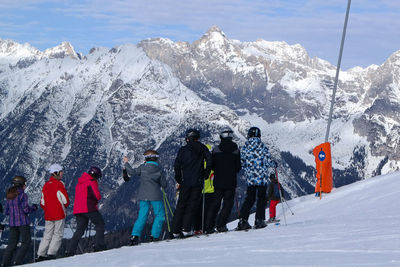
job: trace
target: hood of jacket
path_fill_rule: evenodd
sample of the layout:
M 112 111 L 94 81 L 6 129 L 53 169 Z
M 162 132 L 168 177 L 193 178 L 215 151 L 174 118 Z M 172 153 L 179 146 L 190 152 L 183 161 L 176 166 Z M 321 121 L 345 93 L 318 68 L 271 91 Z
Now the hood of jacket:
M 246 146 L 252 149 L 253 150 L 257 150 L 255 149 L 259 148 L 263 147 L 263 144 L 260 138 L 256 137 L 252 137 L 247 140 L 246 139 L 245 146 Z
M 85 172 L 84 172 L 78 180 L 79 185 L 80 184 L 83 184 L 88 182 L 92 180 L 96 180 L 96 179 L 92 177 L 92 176 Z
M 202 144 L 200 142 L 191 140 L 187 143 L 187 146 L 189 149 L 190 150 L 196 154 L 201 154 L 203 153 L 202 148 Z
M 231 153 L 238 149 L 238 147 L 236 143 L 235 143 L 231 140 L 226 138 L 222 138 L 220 144 L 218 146 L 219 148 L 222 152 Z

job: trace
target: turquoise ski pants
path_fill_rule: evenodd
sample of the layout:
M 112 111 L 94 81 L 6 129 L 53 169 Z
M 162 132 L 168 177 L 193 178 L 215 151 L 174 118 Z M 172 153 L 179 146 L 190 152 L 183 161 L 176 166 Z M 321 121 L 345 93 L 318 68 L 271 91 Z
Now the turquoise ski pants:
M 139 206 L 140 206 L 138 217 L 134 225 L 132 232 L 132 236 L 136 236 L 140 237 L 143 229 L 146 223 L 149 211 L 150 205 L 152 206 L 154 214 L 154 219 L 151 232 L 151 236 L 154 238 L 159 238 L 165 218 L 164 207 L 162 201 L 150 201 L 140 200 Z

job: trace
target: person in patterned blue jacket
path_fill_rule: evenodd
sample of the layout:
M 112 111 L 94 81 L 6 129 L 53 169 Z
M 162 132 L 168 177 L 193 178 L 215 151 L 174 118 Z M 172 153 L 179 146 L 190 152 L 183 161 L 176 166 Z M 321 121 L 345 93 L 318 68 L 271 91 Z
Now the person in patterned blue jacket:
M 252 227 L 248 222 L 250 211 L 257 198 L 255 221 L 254 228 L 262 228 L 266 227 L 265 218 L 265 213 L 267 201 L 266 191 L 268 184 L 268 179 L 270 171 L 276 164 L 271 158 L 271 156 L 267 147 L 261 140 L 261 132 L 259 128 L 255 127 L 251 127 L 248 132 L 248 135 L 245 144 L 241 150 L 241 164 L 248 185 L 245 200 L 240 211 L 240 219 L 238 225 L 237 230 L 246 230 Z

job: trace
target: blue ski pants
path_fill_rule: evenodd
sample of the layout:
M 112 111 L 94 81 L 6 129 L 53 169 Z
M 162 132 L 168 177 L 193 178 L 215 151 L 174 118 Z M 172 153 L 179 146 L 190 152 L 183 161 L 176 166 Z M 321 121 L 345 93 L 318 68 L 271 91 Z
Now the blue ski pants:
M 159 238 L 162 230 L 163 224 L 165 220 L 165 215 L 163 203 L 161 200 L 157 201 L 150 201 L 140 200 L 139 207 L 140 205 L 138 217 L 134 225 L 132 232 L 132 236 L 136 236 L 140 237 L 143 229 L 146 223 L 149 211 L 150 205 L 152 206 L 154 214 L 154 219 L 151 232 L 151 236 L 154 238 Z

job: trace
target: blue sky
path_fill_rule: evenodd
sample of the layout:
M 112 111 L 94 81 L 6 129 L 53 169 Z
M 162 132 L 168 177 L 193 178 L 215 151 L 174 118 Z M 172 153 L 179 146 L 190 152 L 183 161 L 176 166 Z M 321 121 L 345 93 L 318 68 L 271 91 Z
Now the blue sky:
M 260 38 L 269 41 L 285 41 L 290 44 L 300 44 L 305 47 L 311 57 L 317 56 L 336 65 L 347 2 L 346 0 L 188 0 L 66 0 L 0 0 L 0 38 L 13 40 L 23 43 L 27 42 L 41 50 L 55 46 L 64 41 L 70 42 L 78 52 L 85 54 L 93 47 L 104 46 L 109 48 L 126 43 L 137 43 L 144 39 L 154 37 L 164 37 L 176 41 L 192 42 L 198 39 L 212 26 L 216 25 L 222 29 L 229 38 L 244 41 L 254 41 Z M 346 40 L 342 62 L 342 69 L 358 66 L 365 67 L 372 64 L 381 64 L 394 52 L 400 49 L 400 0 L 353 0 L 351 8 Z

